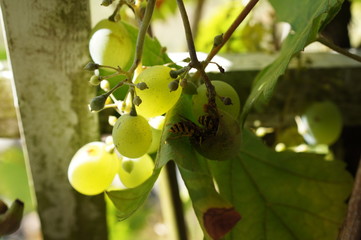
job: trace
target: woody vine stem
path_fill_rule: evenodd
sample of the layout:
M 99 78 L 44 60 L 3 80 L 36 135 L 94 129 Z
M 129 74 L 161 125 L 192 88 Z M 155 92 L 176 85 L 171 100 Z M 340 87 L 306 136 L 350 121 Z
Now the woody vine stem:
M 217 46 L 214 46 L 210 53 L 208 55 L 206 60 L 202 63 L 198 60 L 194 43 L 192 32 L 190 25 L 189 20 L 184 4 L 183 0 L 177 0 L 178 8 L 180 12 L 182 19 L 189 52 L 191 61 L 190 65 L 198 70 L 197 75 L 200 74 L 204 81 L 205 85 L 207 89 L 208 103 L 211 108 L 215 110 L 215 114 L 218 114 L 215 101 L 216 97 L 215 89 L 207 75 L 205 71 L 205 67 L 209 64 L 211 60 L 219 51 L 222 48 L 245 18 L 250 12 L 259 0 L 251 0 L 246 6 L 240 14 L 225 33 L 221 43 Z

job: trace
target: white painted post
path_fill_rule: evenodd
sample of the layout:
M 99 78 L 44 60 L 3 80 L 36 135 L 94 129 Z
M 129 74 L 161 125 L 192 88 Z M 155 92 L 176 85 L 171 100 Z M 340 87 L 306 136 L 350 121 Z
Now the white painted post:
M 35 188 L 39 213 L 45 240 L 62 239 L 66 240 L 95 239 L 107 240 L 107 235 L 103 196 L 91 197 L 82 196 L 73 190 L 67 180 L 67 169 L 70 159 L 78 148 L 88 142 L 99 138 L 98 120 L 94 114 L 90 114 L 86 105 L 95 93 L 94 89 L 90 88 L 87 82 L 88 76 L 82 69 L 88 60 L 87 49 L 88 37 L 90 30 L 89 0 L 0 0 L 9 55 L 14 76 L 18 107 L 21 124 L 22 137 L 29 162 Z

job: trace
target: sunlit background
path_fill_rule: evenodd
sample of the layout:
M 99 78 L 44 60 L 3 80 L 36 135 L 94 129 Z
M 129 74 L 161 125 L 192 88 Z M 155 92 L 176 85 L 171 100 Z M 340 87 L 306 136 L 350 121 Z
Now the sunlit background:
M 0 152 L 0 198 L 10 204 L 16 197 L 21 199 L 26 203 L 25 215 L 21 229 L 13 235 L 5 237 L 6 240 L 41 240 L 40 224 L 35 210 L 31 185 L 27 179 L 26 166 L 20 144 L 15 111 L 13 104 L 11 85 L 11 73 L 7 67 L 5 45 L 1 28 L 0 47 Z M 276 52 L 278 47 L 275 41 L 282 41 L 282 37 L 289 31 L 289 26 L 285 24 L 275 25 L 272 8 L 264 0 L 256 9 L 251 18 L 246 21 L 235 34 L 233 38 L 223 52 L 223 58 L 216 59 L 225 67 L 231 67 L 233 60 L 226 57 L 227 53 L 262 53 L 266 59 Z M 171 239 L 171 233 L 164 222 L 164 216 L 161 212 L 164 206 L 160 205 L 159 198 L 161 194 L 158 183 L 145 206 L 128 220 L 118 223 L 116 210 L 107 198 L 108 206 L 108 220 L 110 232 L 109 239 L 126 240 L 131 239 L 144 240 L 155 239 L 162 240 Z M 225 31 L 228 25 L 238 13 L 243 1 L 215 0 L 210 0 L 205 3 L 201 16 L 201 20 L 197 26 L 198 31 L 195 31 L 197 50 L 201 52 L 206 52 L 210 50 L 214 36 Z M 152 22 L 152 32 L 167 49 L 172 59 L 176 61 L 185 58 L 187 49 L 180 17 L 178 13 L 167 15 L 164 19 L 159 18 Z M 351 46 L 356 48 L 361 46 L 361 1 L 355 1 L 352 5 L 352 18 L 349 28 Z M 181 196 L 184 203 L 190 234 L 190 239 L 202 239 L 202 233 L 195 218 L 187 192 L 181 185 Z M 94 26 L 98 21 L 110 15 L 115 7 L 102 7 L 99 0 L 91 0 L 92 25 Z M 187 6 L 192 24 L 200 13 L 196 13 L 196 1 L 187 1 Z M 258 121 L 254 123 L 257 135 L 262 136 L 273 131 L 274 129 L 262 126 Z M 295 138 L 295 151 L 307 151 L 307 145 L 298 143 L 303 141 L 301 137 Z M 325 47 L 316 43 L 308 47 L 307 51 L 330 51 Z M 276 145 L 276 150 L 282 151 L 287 145 Z M 274 26 L 279 33 L 276 40 L 274 36 Z M 327 152 L 322 146 L 318 149 L 312 149 L 316 151 Z M 291 130 L 289 134 L 298 134 L 296 129 Z

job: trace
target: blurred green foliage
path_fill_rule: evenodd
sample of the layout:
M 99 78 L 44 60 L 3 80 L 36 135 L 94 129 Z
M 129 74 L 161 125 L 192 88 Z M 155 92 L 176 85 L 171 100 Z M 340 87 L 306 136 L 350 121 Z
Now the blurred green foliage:
M 32 201 L 31 192 L 29 185 L 27 173 L 26 166 L 23 153 L 19 146 L 12 146 L 0 152 L 0 198 L 5 200 L 12 201 L 16 199 L 19 199 L 25 203 L 25 213 L 34 210 L 34 202 Z

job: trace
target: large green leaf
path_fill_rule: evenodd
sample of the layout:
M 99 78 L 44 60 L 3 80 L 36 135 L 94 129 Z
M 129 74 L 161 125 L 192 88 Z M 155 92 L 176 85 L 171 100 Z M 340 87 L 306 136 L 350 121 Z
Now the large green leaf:
M 182 111 L 184 114 L 184 108 L 183 102 L 185 97 L 182 96 L 181 100 L 177 103 L 173 109 L 167 113 L 165 123 L 165 127 L 161 138 L 161 142 L 155 162 L 155 169 L 152 176 L 146 181 L 140 185 L 135 188 L 126 189 L 120 190 L 115 190 L 107 192 L 109 197 L 120 212 L 119 219 L 125 219 L 131 215 L 144 203 L 153 187 L 154 184 L 157 179 L 162 168 L 168 161 L 178 159 L 183 159 L 184 153 L 187 157 L 187 151 L 181 151 L 181 149 L 190 149 L 189 143 L 185 148 L 184 145 L 184 141 L 173 141 L 171 145 L 167 139 L 171 137 L 170 136 L 169 128 L 174 122 L 178 121 L 179 115 Z
M 174 124 L 179 122 L 185 118 L 191 119 L 191 96 L 183 94 L 172 112 L 169 119 L 166 123 L 165 131 L 163 135 L 165 136 L 164 143 L 161 147 L 159 154 L 163 160 L 158 163 L 165 165 L 164 160 L 173 160 L 176 162 L 182 177 L 186 185 L 191 198 L 194 210 L 202 228 L 206 239 L 218 239 L 231 230 L 240 218 L 239 213 L 234 210 L 233 206 L 216 191 L 213 180 L 208 168 L 207 160 L 197 154 L 191 145 L 187 137 L 180 137 L 169 132 L 169 128 Z
M 162 168 L 166 162 L 170 160 L 168 154 L 158 154 L 156 162 L 156 166 L 152 176 L 146 181 L 140 185 L 135 188 L 126 189 L 120 190 L 115 190 L 107 192 L 107 194 L 119 211 L 119 218 L 124 219 L 128 217 L 134 213 L 144 203 L 153 187 L 154 184 L 157 179 Z M 147 35 L 145 39 L 142 60 L 143 65 L 148 66 L 165 64 L 166 63 L 170 63 L 171 61 L 160 44 L 156 38 L 152 38 Z M 131 25 L 126 23 L 120 23 L 125 26 L 128 32 L 131 39 L 135 44 L 137 37 L 138 33 L 138 29 Z M 113 86 L 117 84 L 117 83 L 123 76 L 119 77 L 110 79 L 111 85 Z M 115 96 L 120 99 L 124 98 L 126 91 L 122 91 L 120 95 Z M 169 120 L 172 116 L 172 114 L 167 114 Z M 170 151 L 165 150 L 166 153 Z
M 278 153 L 268 148 L 256 137 L 249 131 L 245 130 L 243 134 L 243 145 L 239 155 L 236 159 L 222 162 L 208 161 L 219 187 L 221 195 L 228 198 L 242 215 L 242 220 L 231 233 L 227 239 L 260 240 L 264 239 L 301 240 L 325 240 L 336 239 L 339 228 L 346 212 L 346 206 L 345 202 L 350 194 L 352 186 L 352 178 L 345 170 L 345 164 L 340 161 L 325 161 L 322 156 L 312 154 L 288 152 L 282 152 Z
M 253 105 L 267 102 L 271 96 L 278 79 L 285 71 L 292 57 L 299 52 L 304 49 L 305 46 L 316 39 L 316 36 L 319 31 L 337 12 L 341 6 L 342 0 L 291 0 L 286 2 L 282 0 L 269 0 L 275 9 L 276 14 L 279 21 L 288 22 L 291 26 L 291 30 L 284 42 L 277 58 L 268 66 L 260 72 L 254 81 L 254 84 L 251 92 L 244 106 L 241 118 L 242 122 L 245 120 L 246 116 Z
M 190 96 L 183 94 L 178 102 L 175 106 L 167 115 L 158 153 L 153 174 L 147 181 L 135 188 L 120 190 L 109 191 L 107 194 L 119 211 L 119 218 L 124 219 L 133 214 L 146 200 L 162 168 L 167 162 L 172 160 L 176 162 L 190 194 L 195 212 L 204 231 L 206 239 L 218 239 L 231 230 L 240 218 L 239 213 L 235 211 L 232 205 L 217 192 L 213 183 L 213 179 L 209 172 L 207 161 L 196 153 L 191 146 L 188 138 L 176 136 L 169 132 L 170 127 L 175 123 L 179 122 L 183 117 L 190 118 L 191 101 Z

